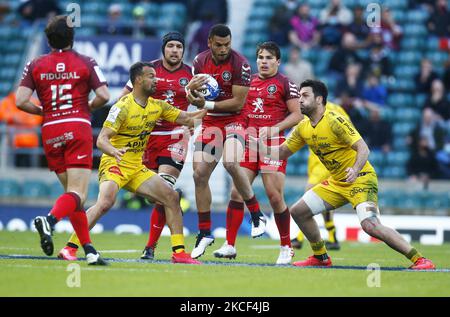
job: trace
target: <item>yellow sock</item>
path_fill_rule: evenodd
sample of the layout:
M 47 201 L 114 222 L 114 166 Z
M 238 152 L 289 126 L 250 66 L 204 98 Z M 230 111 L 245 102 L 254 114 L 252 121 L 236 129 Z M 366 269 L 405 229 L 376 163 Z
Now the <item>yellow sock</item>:
M 299 232 L 296 239 L 300 242 L 303 242 L 304 238 L 304 235 L 302 231 L 299 231 Z
M 183 234 L 174 234 L 170 236 L 172 237 L 171 238 L 172 250 L 176 253 L 180 253 L 185 251 L 184 241 L 184 237 Z
M 334 221 L 332 220 L 325 222 L 325 226 L 328 232 L 328 239 L 331 243 L 335 243 L 336 242 L 335 235 L 336 231 L 334 223 Z
M 421 253 L 419 252 L 414 248 L 412 248 L 405 256 L 413 263 L 415 263 L 419 258 L 423 257 Z
M 69 243 L 71 243 L 77 245 L 79 248 L 81 245 L 81 244 L 75 232 L 71 235 L 71 236 L 68 242 Z
M 310 243 L 312 249 L 315 257 L 324 257 L 327 253 L 324 240 L 320 240 L 320 241 L 315 243 L 311 242 Z M 326 258 L 328 257 L 327 255 Z

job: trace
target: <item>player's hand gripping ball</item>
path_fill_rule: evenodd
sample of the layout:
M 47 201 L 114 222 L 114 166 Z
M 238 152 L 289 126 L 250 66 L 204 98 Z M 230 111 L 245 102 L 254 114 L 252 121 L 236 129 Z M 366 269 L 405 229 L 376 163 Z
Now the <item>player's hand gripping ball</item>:
M 198 88 L 198 92 L 202 94 L 205 99 L 206 100 L 210 101 L 215 100 L 218 96 L 220 92 L 220 89 L 218 83 L 215 78 L 208 74 L 200 74 L 198 75 L 205 76 L 207 80 L 205 84 L 199 89 Z

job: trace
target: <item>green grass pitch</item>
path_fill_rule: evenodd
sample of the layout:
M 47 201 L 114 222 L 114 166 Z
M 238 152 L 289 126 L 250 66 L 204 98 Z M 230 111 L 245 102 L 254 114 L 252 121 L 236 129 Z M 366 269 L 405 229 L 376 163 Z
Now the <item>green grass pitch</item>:
M 425 256 L 431 258 L 441 272 L 416 272 L 396 270 L 379 270 L 379 287 L 369 287 L 367 280 L 374 282 L 374 271 L 369 271 L 364 268 L 371 263 L 376 263 L 383 268 L 405 268 L 410 265 L 409 261 L 383 244 L 343 243 L 341 251 L 330 252 L 334 264 L 338 268 L 324 269 L 285 267 L 277 267 L 273 265 L 278 255 L 278 242 L 267 238 L 253 239 L 246 237 L 238 237 L 237 244 L 238 256 L 236 260 L 220 260 L 213 257 L 211 253 L 223 243 L 223 239 L 218 239 L 200 259 L 206 263 L 202 266 L 173 264 L 168 263 L 171 255 L 169 238 L 163 237 L 158 245 L 155 262 L 137 262 L 148 235 L 117 235 L 110 233 L 104 233 L 92 236 L 94 244 L 105 258 L 118 259 L 106 267 L 90 267 L 83 261 L 77 261 L 80 268 L 79 287 L 69 287 L 67 281 L 73 279 L 74 271 L 68 271 L 69 262 L 46 258 L 40 249 L 38 234 L 30 232 L 12 232 L 0 231 L 0 296 L 131 296 L 186 297 L 200 296 L 211 297 L 245 297 L 356 296 L 450 296 L 450 244 L 439 246 L 415 245 Z M 68 238 L 68 234 L 55 234 L 55 255 Z M 302 250 L 296 250 L 294 260 L 304 259 L 311 254 L 308 243 Z M 195 241 L 195 236 L 188 236 L 185 241 L 190 251 Z M 22 259 L 18 255 L 36 256 L 35 259 Z

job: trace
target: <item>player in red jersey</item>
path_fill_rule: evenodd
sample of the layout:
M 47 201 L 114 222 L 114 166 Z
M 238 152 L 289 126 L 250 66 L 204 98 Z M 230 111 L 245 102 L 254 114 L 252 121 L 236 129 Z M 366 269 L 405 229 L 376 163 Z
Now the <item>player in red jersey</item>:
M 205 73 L 214 77 L 218 82 L 221 92 L 215 101 L 205 101 L 204 97 L 196 92 L 204 83 L 204 76 L 195 76 L 187 87 L 189 101 L 197 107 L 208 109 L 208 114 L 203 119 L 201 133 L 195 143 L 194 159 L 193 163 L 196 199 L 199 221 L 199 232 L 194 249 L 191 254 L 193 258 L 198 258 L 204 253 L 206 248 L 214 242 L 214 238 L 211 234 L 211 193 L 208 181 L 222 155 L 224 167 L 231 176 L 236 187 L 246 204 L 252 215 L 252 234 L 254 238 L 264 234 L 266 219 L 261 212 L 250 183 L 244 171 L 239 164 L 244 152 L 245 132 L 244 121 L 241 112 L 249 89 L 251 72 L 250 66 L 245 58 L 231 48 L 231 31 L 226 25 L 218 24 L 211 28 L 208 38 L 208 45 L 210 49 L 201 53 L 194 59 L 193 66 L 195 74 Z
M 45 254 L 52 255 L 54 250 L 52 235 L 56 223 L 66 216 L 68 216 L 83 246 L 88 264 L 97 265 L 104 265 L 108 264 L 100 256 L 91 243 L 86 215 L 82 205 L 86 199 L 92 166 L 93 142 L 92 131 L 90 121 L 90 112 L 104 105 L 110 99 L 106 81 L 101 71 L 93 59 L 78 53 L 72 49 L 74 35 L 74 31 L 67 16 L 56 16 L 50 20 L 45 30 L 51 52 L 35 59 L 25 66 L 23 77 L 17 92 L 16 106 L 25 112 L 43 115 L 42 140 L 49 168 L 56 173 L 66 192 L 58 198 L 47 217 L 39 216 L 34 219 L 34 224 L 40 236 L 42 248 Z M 43 108 L 41 108 L 32 103 L 30 99 L 35 89 Z M 95 91 L 96 97 L 89 102 L 88 98 L 91 90 Z
M 245 106 L 243 111 L 248 121 L 247 126 L 247 133 L 256 137 L 268 138 L 268 144 L 280 144 L 284 142 L 284 130 L 292 127 L 298 123 L 302 117 L 299 105 L 299 95 L 297 86 L 286 77 L 278 72 L 281 61 L 280 49 L 275 42 L 266 42 L 257 46 L 256 53 L 258 73 L 253 75 Z M 289 264 L 293 255 L 290 238 L 290 213 L 283 196 L 287 160 L 275 160 L 265 156 L 261 156 L 256 152 L 251 152 L 247 146 L 245 151 L 244 160 L 240 163 L 252 184 L 260 171 L 266 193 L 274 212 L 275 219 L 280 235 L 281 250 L 276 264 Z M 235 258 L 237 253 L 234 247 L 237 233 L 244 217 L 244 201 L 234 185 L 227 211 L 227 231 L 225 244 L 213 253 L 216 258 Z
M 163 41 L 162 48 L 163 58 L 152 62 L 155 66 L 157 81 L 156 90 L 152 97 L 156 99 L 161 99 L 183 111 L 187 111 L 189 104 L 186 98 L 186 93 L 185 88 L 193 76 L 191 67 L 183 62 L 183 58 L 185 47 L 185 43 L 183 35 L 178 32 L 169 32 L 163 36 Z M 143 162 L 146 167 L 157 172 L 171 187 L 174 187 L 183 167 L 188 148 L 190 133 L 188 129 L 179 125 L 165 121 L 160 121 L 155 127 L 151 133 L 146 150 L 143 156 Z M 153 259 L 156 246 L 166 222 L 165 212 L 164 208 L 161 204 L 156 203 L 151 213 L 149 239 L 140 259 Z M 123 94 L 129 93 L 132 89 L 130 81 L 125 88 Z

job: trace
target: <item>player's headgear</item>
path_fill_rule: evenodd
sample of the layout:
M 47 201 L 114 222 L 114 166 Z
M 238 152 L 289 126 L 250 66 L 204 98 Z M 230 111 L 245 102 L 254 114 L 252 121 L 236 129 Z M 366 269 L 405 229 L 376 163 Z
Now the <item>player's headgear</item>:
M 60 15 L 54 17 L 50 19 L 45 29 L 45 33 L 47 37 L 49 45 L 53 48 L 58 49 L 62 49 L 69 46 L 72 47 L 74 38 L 74 28 L 69 25 L 68 21 L 69 17 L 64 15 Z
M 163 36 L 162 42 L 162 53 L 164 56 L 164 51 L 165 47 L 169 41 L 176 41 L 180 42 L 183 46 L 183 55 L 185 46 L 184 36 L 179 32 L 175 31 L 171 31 Z

